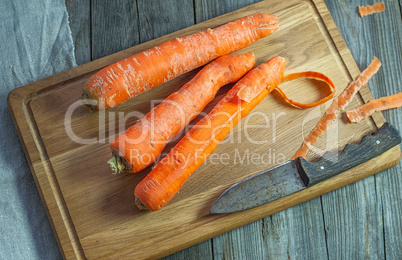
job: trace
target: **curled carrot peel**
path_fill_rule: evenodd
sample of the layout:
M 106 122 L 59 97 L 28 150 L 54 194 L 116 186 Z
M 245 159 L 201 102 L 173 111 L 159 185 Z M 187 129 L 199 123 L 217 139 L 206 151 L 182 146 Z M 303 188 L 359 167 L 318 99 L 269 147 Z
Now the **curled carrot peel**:
M 190 176 L 208 157 L 243 117 L 244 117 L 272 91 L 280 81 L 283 76 L 285 65 L 285 59 L 277 56 L 247 73 L 244 77 L 237 82 L 222 100 L 221 99 L 211 112 L 190 129 L 190 130 L 168 154 L 152 170 L 136 187 L 134 193 L 137 206 L 141 209 L 154 211 L 159 209 L 166 205 L 180 189 L 183 184 Z M 260 93 L 249 102 L 245 102 L 238 97 L 237 93 L 248 86 L 252 88 L 257 84 L 263 84 Z M 270 80 L 264 79 L 264 75 L 270 75 Z
M 325 75 L 321 73 L 312 71 L 307 71 L 305 72 L 295 73 L 284 76 L 281 82 L 294 80 L 300 78 L 308 78 L 320 80 L 324 81 L 329 86 L 331 91 L 330 94 L 319 100 L 315 102 L 308 104 L 303 104 L 295 101 L 288 98 L 284 92 L 278 86 L 276 89 L 283 97 L 288 103 L 295 107 L 304 109 L 314 107 L 316 106 L 324 103 L 333 97 L 335 92 L 335 86 L 331 80 Z
M 213 100 L 218 90 L 223 86 L 237 81 L 250 70 L 254 67 L 255 61 L 255 57 L 253 53 L 249 52 L 241 55 L 224 55 L 213 61 L 200 70 L 195 77 L 183 86 L 176 92 L 168 96 L 162 103 L 155 107 L 144 117 L 137 123 L 129 128 L 112 142 L 110 146 L 114 157 L 107 162 L 114 173 L 119 173 L 123 172 L 132 173 L 138 172 L 155 162 L 168 142 L 172 140 L 193 119 L 204 109 L 207 104 Z
M 168 41 L 152 48 L 110 65 L 102 69 L 90 78 L 88 83 L 84 86 L 82 99 L 87 100 L 91 100 L 97 104 L 91 105 L 91 109 L 106 109 L 114 107 L 136 96 L 176 77 L 203 65 L 223 55 L 229 54 L 233 52 L 248 46 L 259 39 L 269 35 L 278 29 L 279 19 L 275 16 L 268 14 L 260 13 L 241 18 L 218 27 Z
M 319 137 L 321 137 L 323 134 L 337 117 L 340 111 L 344 110 L 346 107 L 352 100 L 355 95 L 360 89 L 364 85 L 365 85 L 372 76 L 377 72 L 381 65 L 381 63 L 375 56 L 370 65 L 358 76 L 356 80 L 352 81 L 338 97 L 334 99 L 332 104 L 328 108 L 322 117 L 317 124 L 304 140 L 302 145 L 292 158 L 293 159 L 299 157 L 305 157 L 310 147 L 315 144 Z
M 384 11 L 385 9 L 385 4 L 381 2 L 371 5 L 363 6 L 359 6 L 358 9 L 360 16 L 363 17 L 374 13 L 378 13 Z
M 332 81 L 327 76 L 323 74 L 318 72 L 310 71 L 303 72 L 290 74 L 284 77 L 278 82 L 275 81 L 273 85 L 272 83 L 274 80 L 270 74 L 263 74 L 264 70 L 258 66 L 255 70 L 255 73 L 261 74 L 259 78 L 263 81 L 267 82 L 271 82 L 271 85 L 266 85 L 269 91 L 276 89 L 288 103 L 295 107 L 304 109 L 313 107 L 321 104 L 327 101 L 332 98 L 335 92 L 335 87 Z M 278 85 L 283 82 L 297 79 L 299 78 L 310 78 L 314 79 L 321 80 L 328 84 L 330 88 L 331 93 L 325 97 L 315 102 L 308 104 L 303 104 L 290 99 L 283 91 Z M 249 102 L 259 94 L 266 84 L 256 84 L 253 86 L 244 86 L 238 91 L 237 95 L 240 99 L 244 101 Z M 270 69 L 275 69 L 274 67 Z M 261 65 L 264 66 L 264 64 Z
M 357 123 L 371 115 L 375 112 L 399 107 L 402 106 L 402 92 L 393 95 L 371 100 L 367 103 L 359 107 L 352 110 L 346 111 L 347 118 L 348 118 L 350 122 Z

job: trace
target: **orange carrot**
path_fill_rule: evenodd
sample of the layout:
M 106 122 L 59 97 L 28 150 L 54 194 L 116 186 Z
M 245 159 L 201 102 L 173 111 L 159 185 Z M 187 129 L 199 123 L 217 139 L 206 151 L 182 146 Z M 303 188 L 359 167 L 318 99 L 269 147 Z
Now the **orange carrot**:
M 366 84 L 371 77 L 377 72 L 381 65 L 381 63 L 375 56 L 374 59 L 370 65 L 359 75 L 355 81 L 352 81 L 338 97 L 334 99 L 333 103 L 331 104 L 317 124 L 304 140 L 302 145 L 292 158 L 293 159 L 299 157 L 305 157 L 307 153 L 309 148 L 316 143 L 317 139 L 323 135 L 323 134 L 337 117 L 337 116 L 340 111 L 345 109 L 347 105 L 351 102 L 354 96 L 362 86 Z
M 255 57 L 252 52 L 240 55 L 225 55 L 210 63 L 200 70 L 194 78 L 187 83 L 179 90 L 168 97 L 160 104 L 154 108 L 143 118 L 139 122 L 132 126 L 114 140 L 110 146 L 114 156 L 108 163 L 114 173 L 127 172 L 138 172 L 155 162 L 167 143 L 173 139 L 183 128 L 203 110 L 207 104 L 213 100 L 220 87 L 227 84 L 237 81 L 245 74 L 254 67 L 255 61 Z
M 257 40 L 274 32 L 278 29 L 278 25 L 279 19 L 272 15 L 260 13 L 241 18 L 218 27 L 214 29 L 210 29 L 187 36 L 174 39 L 161 44 L 150 49 L 136 54 L 128 58 L 110 65 L 104 68 L 91 77 L 88 83 L 84 86 L 83 93 L 83 99 L 93 100 L 95 104 L 91 106 L 94 109 L 107 109 L 118 105 L 146 91 L 172 79 L 184 73 L 203 65 L 216 58 L 223 55 L 228 54 L 248 46 Z
M 346 114 L 350 122 L 359 123 L 362 119 L 366 118 L 371 115 L 375 112 L 393 108 L 401 107 L 402 105 L 402 92 L 393 95 L 371 100 L 367 103 L 357 108 L 352 110 L 346 111 Z
M 137 206 L 141 209 L 154 211 L 159 209 L 166 205 L 179 190 L 183 184 L 189 177 L 208 157 L 241 119 L 247 115 L 254 107 L 264 99 L 280 81 L 283 75 L 285 64 L 285 59 L 278 57 L 274 57 L 267 62 L 258 66 L 259 69 L 253 69 L 234 86 L 227 94 L 212 110 L 209 114 L 202 119 L 194 126 L 190 130 L 169 153 L 152 170 L 136 187 L 134 192 Z M 237 95 L 238 91 L 246 86 L 252 86 L 256 84 L 263 84 L 264 86 L 258 96 L 249 102 L 242 101 Z M 270 80 L 264 80 L 266 74 L 270 74 Z M 275 71 L 270 69 L 275 67 Z
M 381 2 L 377 3 L 373 4 L 375 5 L 359 6 L 358 8 L 360 16 L 361 17 L 363 17 L 374 13 L 378 13 L 384 11 L 385 9 L 385 4 Z

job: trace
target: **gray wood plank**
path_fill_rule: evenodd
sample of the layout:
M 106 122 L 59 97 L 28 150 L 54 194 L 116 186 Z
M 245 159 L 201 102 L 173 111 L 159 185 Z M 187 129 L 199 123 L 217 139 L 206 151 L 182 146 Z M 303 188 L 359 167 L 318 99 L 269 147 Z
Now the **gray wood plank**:
M 90 19 L 91 15 L 90 6 L 90 0 L 65 0 L 66 6 L 69 16 L 69 23 L 71 30 L 75 48 L 75 54 L 77 65 L 80 65 L 91 61 L 91 28 Z
M 188 248 L 175 253 L 163 258 L 163 260 L 178 260 L 199 259 L 212 259 L 212 251 L 211 240 L 209 240 L 201 243 Z
M 269 259 L 327 259 L 327 249 L 325 239 L 325 233 L 322 212 L 321 201 L 319 197 L 275 214 L 269 217 L 263 219 L 263 223 L 265 223 L 265 227 L 264 231 L 266 234 L 265 238 Z
M 377 197 L 375 186 L 374 177 L 370 177 L 322 196 L 325 228 L 327 236 L 328 254 L 330 258 L 341 259 L 384 259 L 384 243 L 382 234 L 383 226 L 382 222 L 381 201 Z
M 137 0 L 139 16 L 139 22 L 140 42 L 145 42 L 153 39 L 179 30 L 190 26 L 194 24 L 194 13 L 193 2 L 188 0 L 166 0 L 162 1 L 156 0 Z
M 383 66 L 381 70 L 381 74 L 373 80 L 373 88 L 371 88 L 373 95 L 377 98 L 382 96 L 391 95 L 402 91 L 402 66 L 401 62 L 402 52 L 401 37 L 402 39 L 402 26 L 401 1 L 386 1 L 386 12 L 377 18 L 374 16 L 368 17 L 369 26 L 373 29 L 370 36 L 373 41 L 374 54 L 383 62 Z M 397 166 L 375 176 L 376 189 L 382 202 L 383 222 L 383 230 L 385 246 L 385 259 L 400 259 L 402 255 L 402 245 L 401 241 L 402 235 L 402 223 L 401 219 L 402 213 L 402 165 L 400 162 Z M 402 132 L 402 108 L 389 110 L 383 113 L 386 119 L 394 125 Z
M 102 57 L 131 47 L 139 43 L 138 20 L 137 4 L 135 0 L 91 0 L 91 35 L 92 51 L 91 58 L 94 60 Z
M 325 235 L 323 225 L 322 212 L 320 198 L 312 200 L 280 212 L 268 217 L 219 236 L 213 239 L 214 253 L 214 259 L 327 259 L 327 251 L 325 241 Z
M 400 201 L 402 200 L 402 168 L 400 162 L 396 167 L 333 192 L 322 196 L 328 248 L 330 256 L 336 256 L 340 258 L 360 259 L 364 258 L 375 259 L 396 259 L 402 255 L 402 248 L 400 240 L 402 230 L 400 218 L 402 209 Z M 398 3 L 394 1 L 385 1 L 386 12 L 361 18 L 356 13 L 357 5 L 373 4 L 375 2 L 351 1 L 346 2 L 325 0 L 327 5 L 358 66 L 362 70 L 368 66 L 375 54 L 384 64 L 377 74 L 370 80 L 369 85 L 371 91 L 376 98 L 402 91 L 401 68 L 400 60 L 401 54 L 401 47 L 400 43 L 402 26 L 400 9 Z M 385 119 L 402 131 L 401 110 L 384 111 Z
M 262 221 L 256 221 L 241 228 L 236 229 L 232 231 L 221 235 L 213 239 L 213 259 L 266 259 L 267 255 L 265 245 L 261 242 L 264 240 L 263 223 Z
M 199 23 L 210 19 L 244 7 L 257 2 L 259 2 L 262 0 L 245 0 L 241 1 L 235 0 L 194 0 L 195 5 L 196 23 Z
M 402 230 L 401 220 L 402 212 L 402 207 L 401 203 L 402 199 L 402 167 L 400 162 L 397 166 L 386 171 L 376 175 L 376 189 L 379 190 L 379 196 L 382 201 L 383 223 L 383 228 L 385 247 L 385 255 L 386 259 L 400 259 L 402 255 L 402 242 L 401 244 Z M 400 112 L 399 115 L 401 119 Z

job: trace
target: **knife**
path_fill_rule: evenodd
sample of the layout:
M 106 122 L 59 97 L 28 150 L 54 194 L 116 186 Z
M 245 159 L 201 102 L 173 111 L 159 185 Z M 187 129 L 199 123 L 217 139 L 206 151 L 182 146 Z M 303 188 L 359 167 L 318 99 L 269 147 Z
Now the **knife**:
M 215 202 L 210 210 L 210 214 L 231 213 L 256 207 L 270 202 L 312 186 L 320 182 L 363 163 L 383 153 L 401 142 L 401 137 L 398 131 L 390 123 L 385 123 L 376 133 L 369 135 L 365 135 L 358 144 L 347 144 L 341 153 L 338 154 L 330 152 L 326 152 L 317 162 L 309 162 L 301 157 L 296 158 L 273 168 L 266 170 L 248 178 L 234 185 L 225 191 Z

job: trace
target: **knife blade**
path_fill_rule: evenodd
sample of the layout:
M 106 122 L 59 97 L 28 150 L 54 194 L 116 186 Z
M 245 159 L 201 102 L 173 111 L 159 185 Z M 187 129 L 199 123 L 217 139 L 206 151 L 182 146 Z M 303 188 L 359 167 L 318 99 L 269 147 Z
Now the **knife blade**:
M 376 133 L 369 135 L 365 135 L 358 144 L 347 144 L 339 154 L 327 152 L 316 162 L 309 162 L 301 157 L 293 159 L 273 168 L 263 171 L 240 182 L 235 184 L 224 192 L 215 202 L 210 210 L 211 214 L 231 213 L 256 207 L 270 202 L 307 188 L 361 164 L 383 153 L 401 142 L 401 137 L 398 131 L 390 123 L 385 123 Z

